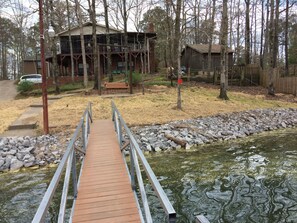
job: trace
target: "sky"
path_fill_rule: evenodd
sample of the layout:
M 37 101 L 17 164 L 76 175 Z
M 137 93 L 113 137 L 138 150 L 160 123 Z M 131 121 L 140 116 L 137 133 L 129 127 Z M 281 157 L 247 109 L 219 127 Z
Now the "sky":
M 9 5 L 1 8 L 1 4 L 0 7 L 0 16 L 6 17 L 11 19 L 11 20 L 15 22 L 16 18 L 16 16 L 15 15 L 22 11 L 26 12 L 26 14 L 28 14 L 27 20 L 25 26 L 29 28 L 29 27 L 33 26 L 37 21 L 38 23 L 39 15 L 38 10 L 39 6 L 37 0 L 5 0 L 13 3 Z M 132 22 L 128 20 L 128 31 L 136 31 Z M 104 24 L 104 17 L 100 16 L 98 21 L 98 17 L 96 21 L 100 24 Z M 81 0 L 86 4 L 83 4 L 84 8 L 88 8 L 86 0 Z M 14 7 L 17 5 L 23 5 L 23 10 L 21 10 L 17 7 Z M 111 26 L 114 26 L 111 19 L 110 18 Z M 103 7 L 97 7 L 102 10 Z M 98 10 L 96 14 L 99 14 Z M 2 0 L 0 0 L 0 1 L 4 1 Z M 102 11 L 101 14 L 103 13 Z

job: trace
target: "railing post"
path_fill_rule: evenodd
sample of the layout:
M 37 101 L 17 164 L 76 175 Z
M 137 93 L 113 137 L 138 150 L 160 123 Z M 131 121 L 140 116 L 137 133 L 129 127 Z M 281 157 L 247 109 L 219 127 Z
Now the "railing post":
M 84 133 L 85 137 L 85 145 L 87 148 L 88 142 L 88 134 L 89 124 L 88 111 L 85 118 L 86 118 L 85 135 Z
M 76 159 L 75 150 L 73 150 L 72 166 L 72 172 L 73 188 L 73 194 L 75 200 L 77 196 L 77 178 L 76 163 Z
M 122 147 L 122 128 L 121 121 L 119 117 L 119 114 L 117 119 L 118 121 L 118 133 L 117 131 L 118 135 L 118 139 L 120 148 Z
M 92 120 L 93 115 L 92 117 L 92 103 L 89 103 L 89 112 Z
M 86 145 L 85 130 L 85 120 L 83 119 L 85 119 L 83 116 L 82 120 L 83 118 L 82 127 L 82 142 L 84 151 L 86 151 Z
M 115 112 L 113 103 L 111 103 L 112 111 L 112 121 L 115 121 Z
M 131 182 L 132 190 L 134 191 L 136 190 L 135 177 L 135 164 L 134 160 L 135 158 L 133 154 L 134 154 L 132 150 L 134 149 L 133 146 L 132 142 L 131 144 L 130 142 L 130 151 L 129 149 L 130 157 L 130 170 Z
M 67 202 L 67 198 L 69 186 L 69 181 L 71 172 L 71 168 L 73 156 L 73 153 L 71 153 L 68 158 L 67 163 L 66 173 L 65 173 L 63 189 L 61 198 L 60 207 L 58 218 L 58 223 L 63 223 L 64 221 L 65 215 L 65 211 Z
M 90 117 L 92 116 L 88 113 L 87 117 L 88 123 L 87 133 L 89 136 L 90 132 L 90 122 L 91 124 L 90 119 L 92 120 Z

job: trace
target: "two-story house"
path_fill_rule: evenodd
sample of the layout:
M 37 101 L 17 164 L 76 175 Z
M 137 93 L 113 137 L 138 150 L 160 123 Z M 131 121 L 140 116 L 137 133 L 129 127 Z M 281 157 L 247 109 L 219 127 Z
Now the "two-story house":
M 107 47 L 106 40 L 106 30 L 105 26 L 97 24 L 96 30 L 97 36 L 97 43 L 99 47 L 99 51 L 96 55 L 100 55 L 100 72 L 103 76 L 106 75 L 107 59 L 107 48 L 110 47 L 111 57 L 111 73 L 125 73 L 125 51 L 127 50 L 131 55 L 131 60 L 130 64 L 133 71 L 140 72 L 143 70 L 145 72 L 151 73 L 156 71 L 155 55 L 154 50 L 154 42 L 156 37 L 156 33 L 150 32 L 127 32 L 128 40 L 128 46 L 124 46 L 124 32 L 110 27 L 109 35 L 110 39 L 110 45 Z M 59 41 L 58 46 L 58 52 L 57 59 L 61 75 L 66 76 L 71 75 L 71 60 L 69 36 L 70 32 L 72 42 L 74 65 L 74 74 L 79 76 L 83 75 L 82 51 L 81 48 L 80 31 L 80 27 L 76 27 L 69 30 L 57 34 Z M 93 60 L 92 37 L 92 22 L 83 23 L 83 30 L 87 63 L 88 75 L 94 75 L 93 66 L 94 62 Z M 53 58 L 47 58 L 47 61 L 51 62 Z

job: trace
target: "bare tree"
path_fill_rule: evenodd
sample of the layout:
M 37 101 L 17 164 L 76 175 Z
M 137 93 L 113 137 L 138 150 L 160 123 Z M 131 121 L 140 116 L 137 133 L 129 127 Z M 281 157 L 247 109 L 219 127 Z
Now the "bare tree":
M 94 85 L 93 89 L 97 89 L 99 90 L 98 92 L 100 96 L 101 94 L 101 73 L 99 72 L 99 68 L 100 64 L 98 62 L 98 57 L 100 57 L 100 53 L 97 42 L 97 34 L 96 27 L 97 29 L 96 12 L 96 7 L 95 0 L 88 0 L 89 9 L 88 10 L 90 19 L 92 23 L 92 44 L 93 62 L 94 66 L 93 69 L 93 73 L 95 78 Z
M 71 30 L 70 13 L 69 4 L 69 0 L 66 0 L 67 12 L 67 17 L 68 29 L 69 35 L 68 33 L 69 40 L 70 52 L 71 68 L 71 74 L 72 82 L 74 82 L 74 65 L 73 52 L 72 39 L 70 30 Z
M 213 38 L 213 34 L 215 25 L 214 18 L 215 20 L 216 4 L 216 0 L 213 0 L 212 10 L 211 21 L 210 32 L 209 37 L 208 54 L 208 77 L 212 76 L 211 75 L 211 64 L 212 66 L 211 61 L 212 63 L 211 56 L 212 46 Z
M 269 60 L 270 58 L 269 65 L 270 70 L 269 73 L 269 79 L 268 94 L 274 96 L 275 96 L 274 78 L 276 73 L 277 60 L 278 46 L 278 42 L 277 44 L 278 37 L 275 35 L 278 35 L 278 28 L 275 26 L 278 26 L 278 22 L 279 12 L 278 13 L 279 5 L 279 0 L 271 0 L 270 3 L 270 16 L 269 37 Z
M 173 63 L 174 68 L 177 73 L 178 77 L 178 79 L 181 79 L 180 62 L 180 55 L 181 51 L 180 40 L 181 35 L 180 24 L 181 21 L 180 20 L 182 4 L 182 0 L 178 0 L 176 1 L 175 16 L 175 23 L 174 32 L 173 47 L 174 65 Z M 179 83 L 178 85 L 177 104 L 177 109 L 182 109 L 181 98 L 181 87 Z
M 60 93 L 59 80 L 58 81 L 59 73 L 57 59 L 57 49 L 56 40 L 56 36 L 53 36 L 51 40 L 51 50 L 53 54 L 53 73 L 55 88 L 55 93 L 58 94 Z M 56 34 L 57 32 L 57 25 L 55 24 L 54 11 L 53 0 L 51 0 L 49 1 L 50 11 L 50 15 L 49 13 L 50 20 L 50 24 L 53 28 L 55 31 Z
M 221 24 L 221 41 L 220 39 L 221 45 L 221 67 L 220 86 L 220 93 L 219 98 L 226 100 L 228 100 L 229 99 L 227 95 L 228 72 L 228 70 L 226 66 L 227 55 L 228 55 L 227 51 L 228 31 L 228 22 L 227 5 L 227 1 L 229 0 L 223 0 L 223 8 Z
M 82 16 L 81 7 L 78 1 L 79 0 L 75 0 L 76 11 L 76 15 L 79 25 L 80 33 L 81 49 L 82 53 L 83 67 L 84 85 L 84 86 L 86 89 L 88 85 L 88 81 L 87 64 L 86 60 L 85 45 L 84 37 L 83 26 L 83 20 Z
M 105 23 L 106 31 L 106 35 L 107 53 L 107 67 L 106 72 L 107 70 L 107 75 L 109 78 L 109 82 L 112 82 L 113 80 L 113 76 L 111 70 L 111 51 L 110 42 L 110 38 L 109 31 L 110 33 L 109 24 L 109 18 L 108 5 L 107 0 L 103 0 L 104 7 Z
M 246 10 L 245 25 L 245 63 L 246 65 L 250 64 L 250 0 L 245 0 L 245 5 L 246 7 L 245 12 Z

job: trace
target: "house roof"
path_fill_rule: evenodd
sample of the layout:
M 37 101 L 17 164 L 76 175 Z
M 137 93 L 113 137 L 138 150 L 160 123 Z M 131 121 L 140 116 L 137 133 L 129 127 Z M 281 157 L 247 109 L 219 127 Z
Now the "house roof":
M 71 35 L 79 35 L 79 31 L 80 27 L 78 26 L 68 30 L 64 31 L 57 34 L 57 36 L 68 36 L 70 31 Z M 84 34 L 87 35 L 91 35 L 92 33 L 92 22 L 87 22 L 83 24 Z M 96 29 L 97 34 L 102 34 L 107 32 L 105 30 L 106 28 L 107 27 L 101 24 L 96 24 L 97 28 Z M 122 31 L 115 28 L 111 27 L 109 29 L 111 34 L 112 33 L 119 33 Z
M 187 47 L 191 48 L 196 51 L 202 54 L 208 53 L 208 51 L 209 45 L 207 44 L 194 44 L 190 45 L 187 45 Z M 211 49 L 211 53 L 221 53 L 221 45 L 217 44 L 213 44 Z M 228 53 L 233 53 L 233 50 L 229 48 L 228 49 Z

